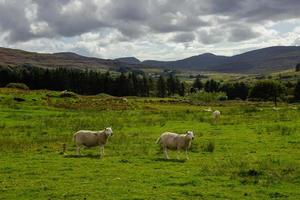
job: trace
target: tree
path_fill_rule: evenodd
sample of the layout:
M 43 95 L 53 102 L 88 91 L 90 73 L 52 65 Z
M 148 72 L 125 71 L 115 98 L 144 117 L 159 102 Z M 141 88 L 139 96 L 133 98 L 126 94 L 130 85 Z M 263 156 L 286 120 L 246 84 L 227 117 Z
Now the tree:
M 300 64 L 299 62 L 296 66 L 296 72 L 300 71 Z
M 193 83 L 193 88 L 198 88 L 196 89 L 201 90 L 203 88 L 203 84 L 198 76 Z
M 204 90 L 207 92 L 215 92 L 219 91 L 219 89 L 220 83 L 219 83 L 216 81 L 212 79 L 211 80 L 207 80 L 204 86 Z
M 267 81 L 260 81 L 255 84 L 252 89 L 250 93 L 250 97 L 252 98 L 256 98 L 264 100 L 273 100 L 273 101 L 276 107 L 277 103 L 277 101 L 279 97 L 282 97 L 286 92 L 286 88 L 280 83 L 275 81 L 269 80 L 265 80 Z
M 176 81 L 173 75 L 171 74 L 170 74 L 167 80 L 167 89 L 168 95 L 174 95 L 176 92 Z
M 228 83 L 223 85 L 220 89 L 222 91 L 226 92 L 226 94 L 228 97 L 228 99 L 234 99 L 238 98 L 244 100 L 246 100 L 248 96 L 249 87 L 244 83 L 242 82 L 238 82 L 236 83 Z
M 143 75 L 142 84 L 141 90 L 142 96 L 149 96 L 150 86 L 148 77 L 145 76 L 147 75 Z
M 178 93 L 180 96 L 184 96 L 185 94 L 185 84 L 182 82 L 180 85 L 180 87 Z
M 300 80 L 298 80 L 294 90 L 294 96 L 296 101 L 300 101 Z
M 164 98 L 166 96 L 167 90 L 166 82 L 163 76 L 160 76 L 157 82 L 157 96 Z

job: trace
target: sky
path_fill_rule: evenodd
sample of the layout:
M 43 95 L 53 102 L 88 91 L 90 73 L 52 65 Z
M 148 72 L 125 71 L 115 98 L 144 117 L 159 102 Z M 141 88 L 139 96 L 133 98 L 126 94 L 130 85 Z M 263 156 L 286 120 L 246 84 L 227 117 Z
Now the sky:
M 176 60 L 208 52 L 220 55 L 234 55 L 255 49 L 272 46 L 287 45 L 300 46 L 300 0 L 0 0 L 0 46 L 38 52 L 74 52 L 82 55 L 109 59 L 121 57 L 134 56 L 141 60 L 153 59 L 158 60 Z

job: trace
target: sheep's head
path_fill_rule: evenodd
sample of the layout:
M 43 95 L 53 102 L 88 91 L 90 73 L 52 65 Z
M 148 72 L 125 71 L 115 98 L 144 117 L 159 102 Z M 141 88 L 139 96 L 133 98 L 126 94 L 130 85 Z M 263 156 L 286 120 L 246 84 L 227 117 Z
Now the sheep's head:
M 111 127 L 107 127 L 107 129 L 106 127 L 104 131 L 107 136 L 112 136 L 113 134 L 113 132 Z
M 193 131 L 187 131 L 186 133 L 186 137 L 191 138 L 189 139 L 194 139 L 194 135 Z

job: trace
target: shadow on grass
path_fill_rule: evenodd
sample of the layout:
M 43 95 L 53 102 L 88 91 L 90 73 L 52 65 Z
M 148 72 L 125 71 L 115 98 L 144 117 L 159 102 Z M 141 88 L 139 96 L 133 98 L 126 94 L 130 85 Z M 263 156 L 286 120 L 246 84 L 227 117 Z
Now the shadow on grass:
M 96 159 L 100 159 L 101 158 L 100 155 L 86 154 L 84 155 L 64 155 L 64 158 L 87 158 Z
M 170 162 L 181 163 L 185 163 L 186 161 L 186 159 L 170 159 L 160 158 L 156 158 L 154 159 L 153 160 L 153 161 L 162 162 Z

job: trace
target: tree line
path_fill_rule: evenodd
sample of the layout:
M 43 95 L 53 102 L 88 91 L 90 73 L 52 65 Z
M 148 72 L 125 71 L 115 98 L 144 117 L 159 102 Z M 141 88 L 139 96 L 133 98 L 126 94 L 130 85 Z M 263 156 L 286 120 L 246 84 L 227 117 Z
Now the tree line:
M 84 95 L 93 95 L 101 93 L 105 93 L 116 96 L 158 96 L 162 97 L 179 94 L 183 96 L 185 92 L 184 84 L 176 77 L 172 75 L 166 78 L 162 77 L 157 80 L 143 74 L 138 74 L 134 72 L 124 73 L 117 75 L 113 74 L 108 71 L 104 73 L 90 70 L 85 70 L 61 68 L 49 69 L 40 68 L 29 65 L 21 65 L 23 66 L 13 68 L 7 67 L 0 67 L 0 86 L 3 87 L 10 83 L 24 83 L 31 89 L 45 89 L 61 91 L 66 90 L 72 91 Z
M 24 83 L 31 89 L 45 89 L 61 91 L 66 90 L 72 91 L 84 95 L 92 95 L 101 93 L 105 93 L 116 96 L 140 96 L 144 97 L 151 96 L 164 97 L 177 95 L 184 96 L 189 93 L 194 93 L 201 90 L 209 93 L 216 92 L 224 92 L 229 100 L 239 99 L 244 100 L 249 99 L 272 100 L 276 103 L 279 98 L 287 97 L 289 93 L 296 100 L 300 100 L 300 80 L 296 85 L 290 84 L 283 84 L 277 81 L 271 80 L 258 81 L 254 83 L 237 82 L 233 83 L 222 83 L 212 79 L 204 81 L 197 77 L 191 85 L 181 81 L 174 74 L 162 75 L 156 78 L 153 78 L 146 75 L 133 72 L 122 73 L 119 75 L 113 74 L 108 71 L 104 73 L 90 70 L 85 70 L 61 68 L 49 69 L 40 68 L 25 64 L 19 67 L 0 67 L 0 86 L 3 87 L 10 83 Z
M 295 85 L 289 82 L 285 84 L 278 81 L 272 80 L 267 80 L 257 81 L 253 83 L 238 82 L 232 83 L 224 83 L 222 84 L 212 79 L 208 80 L 204 83 L 199 79 L 201 78 L 196 78 L 192 85 L 191 92 L 196 92 L 199 90 L 203 90 L 207 92 L 225 92 L 229 100 L 241 99 L 242 100 L 250 99 L 261 100 L 269 100 L 274 101 L 275 105 L 277 103 L 278 99 L 291 101 L 300 101 L 300 79 Z

